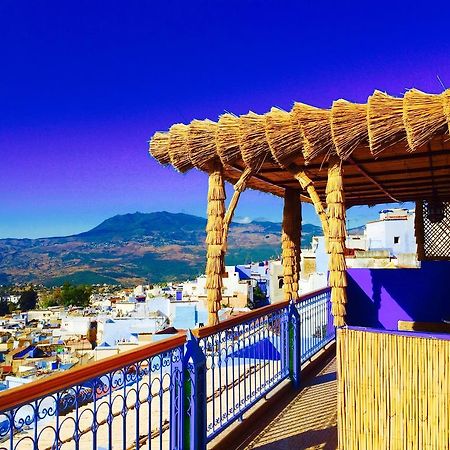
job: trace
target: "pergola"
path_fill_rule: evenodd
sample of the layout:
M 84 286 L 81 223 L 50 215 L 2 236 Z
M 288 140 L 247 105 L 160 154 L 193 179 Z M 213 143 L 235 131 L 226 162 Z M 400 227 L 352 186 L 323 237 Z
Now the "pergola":
M 297 299 L 300 264 L 301 202 L 312 202 L 320 218 L 330 256 L 329 262 L 332 309 L 336 326 L 345 324 L 346 285 L 345 240 L 346 232 L 345 217 L 346 209 L 355 205 L 372 205 L 385 202 L 426 201 L 430 209 L 450 200 L 450 144 L 448 138 L 450 123 L 450 90 L 434 95 L 411 89 L 400 99 L 378 91 L 369 97 L 366 104 L 357 104 L 342 100 L 335 101 L 330 109 L 322 109 L 296 102 L 290 112 L 275 108 L 263 115 L 250 112 L 239 117 L 228 113 L 221 116 L 217 122 L 193 120 L 190 124 L 175 124 L 166 132 L 156 132 L 150 141 L 150 153 L 163 165 L 169 164 L 182 173 L 195 167 L 209 174 L 207 218 L 207 281 L 209 324 L 215 324 L 218 320 L 217 313 L 221 306 L 221 294 L 228 229 L 241 192 L 247 188 L 254 189 L 284 197 L 282 236 L 282 254 L 285 300 Z M 225 204 L 224 180 L 234 184 L 235 192 L 227 208 Z

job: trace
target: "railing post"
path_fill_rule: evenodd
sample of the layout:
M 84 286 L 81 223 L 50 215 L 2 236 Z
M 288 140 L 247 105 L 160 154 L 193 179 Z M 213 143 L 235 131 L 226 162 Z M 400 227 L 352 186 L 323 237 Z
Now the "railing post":
M 206 438 L 207 434 L 206 429 L 207 424 L 206 417 L 206 357 L 199 345 L 198 339 L 188 330 L 183 361 L 183 415 L 182 419 L 183 441 L 183 450 L 206 450 Z
M 294 302 L 292 300 L 289 305 L 288 322 L 289 353 L 289 374 L 295 389 L 300 389 L 301 360 L 301 345 L 300 322 L 300 316 Z
M 326 295 L 327 303 L 327 327 L 326 331 L 327 333 L 327 337 L 332 335 L 336 336 L 336 328 L 333 323 L 334 319 L 332 312 L 331 293 L 329 290 Z
M 172 354 L 171 368 L 170 403 L 170 450 L 181 450 L 183 447 L 183 438 L 184 398 L 184 362 L 183 364 L 184 354 L 183 348 L 182 346 L 177 355 Z

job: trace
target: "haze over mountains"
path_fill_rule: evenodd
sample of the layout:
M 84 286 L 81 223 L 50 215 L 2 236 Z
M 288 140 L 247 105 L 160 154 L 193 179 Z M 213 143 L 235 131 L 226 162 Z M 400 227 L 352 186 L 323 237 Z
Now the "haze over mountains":
M 205 254 L 205 232 L 206 218 L 181 213 L 155 212 L 118 215 L 106 220 L 91 230 L 73 236 L 32 239 L 0 239 L 0 284 L 31 282 L 53 285 L 59 285 L 66 281 L 77 283 L 119 283 L 130 285 L 137 283 L 189 279 L 204 272 Z M 232 223 L 230 230 L 227 264 L 236 264 L 262 260 L 278 256 L 280 252 L 281 223 L 255 221 L 247 224 Z M 302 247 L 309 247 L 313 235 L 322 235 L 321 227 L 304 223 L 302 233 Z

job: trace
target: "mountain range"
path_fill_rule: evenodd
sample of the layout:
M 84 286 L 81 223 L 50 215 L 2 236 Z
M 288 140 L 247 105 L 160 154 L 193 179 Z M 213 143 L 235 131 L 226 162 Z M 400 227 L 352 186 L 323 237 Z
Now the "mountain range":
M 138 283 L 189 279 L 203 273 L 205 264 L 205 218 L 180 213 L 176 214 L 167 212 L 138 213 L 118 215 L 108 219 L 89 231 L 70 236 L 33 239 L 0 239 L 0 284 L 7 284 L 33 282 L 49 285 L 60 285 L 67 281 L 78 284 L 94 284 L 101 283 L 131 285 Z M 226 264 L 240 264 L 277 257 L 280 253 L 281 223 L 257 221 L 246 224 L 231 223 Z M 322 235 L 321 227 L 304 223 L 302 230 L 302 247 L 309 247 L 313 235 Z

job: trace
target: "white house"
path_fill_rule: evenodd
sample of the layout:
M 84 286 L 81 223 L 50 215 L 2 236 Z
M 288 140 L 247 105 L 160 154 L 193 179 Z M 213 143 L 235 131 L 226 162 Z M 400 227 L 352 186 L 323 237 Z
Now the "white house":
M 253 301 L 253 288 L 250 280 L 241 280 L 239 271 L 237 271 L 235 266 L 225 266 L 226 275 L 223 279 L 222 302 L 225 306 L 236 307 L 245 307 L 248 303 Z M 207 295 L 206 286 L 206 276 L 202 275 L 192 282 L 183 283 L 182 288 L 182 296 L 175 296 L 179 300 L 197 300 L 202 301 L 206 306 L 206 299 Z
M 387 209 L 380 211 L 380 215 L 379 220 L 368 222 L 365 229 L 365 236 L 368 242 L 368 250 L 386 249 L 391 251 L 392 255 L 396 256 L 400 254 L 407 254 L 416 253 L 416 247 L 414 227 L 414 211 L 409 211 L 403 208 L 396 208 L 392 209 Z

